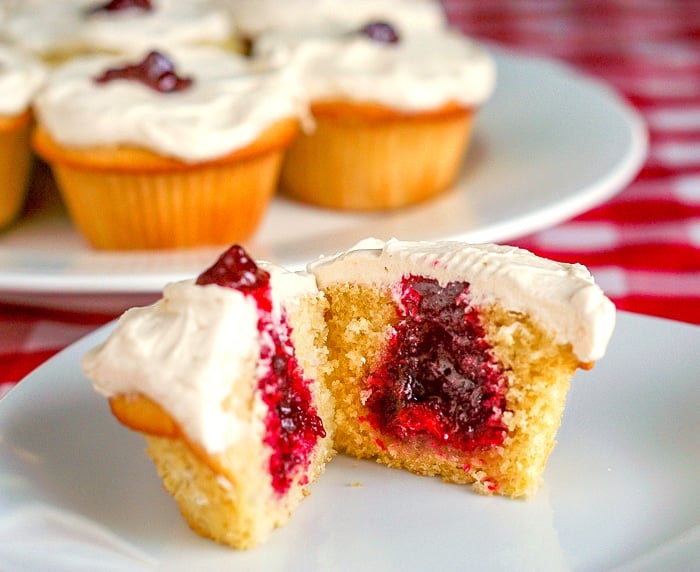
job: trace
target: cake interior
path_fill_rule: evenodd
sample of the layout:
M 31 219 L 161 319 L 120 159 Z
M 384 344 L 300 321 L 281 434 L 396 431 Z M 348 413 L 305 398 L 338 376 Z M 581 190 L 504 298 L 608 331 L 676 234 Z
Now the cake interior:
M 329 380 L 336 407 L 336 449 L 358 458 L 373 458 L 386 465 L 424 475 L 439 476 L 451 483 L 471 483 L 479 493 L 518 497 L 531 495 L 539 487 L 546 460 L 554 445 L 571 377 L 579 364 L 569 345 L 559 344 L 527 315 L 508 311 L 495 303 L 484 307 L 472 306 L 468 282 L 453 282 L 443 287 L 430 278 L 412 276 L 386 288 L 352 283 L 335 284 L 323 289 L 331 304 L 327 316 L 330 357 L 334 370 Z

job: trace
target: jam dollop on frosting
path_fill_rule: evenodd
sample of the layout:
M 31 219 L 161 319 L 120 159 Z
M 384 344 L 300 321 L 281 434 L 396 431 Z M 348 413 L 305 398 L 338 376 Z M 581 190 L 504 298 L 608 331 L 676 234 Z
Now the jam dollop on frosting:
M 173 62 L 165 55 L 157 51 L 152 51 L 138 64 L 128 64 L 119 68 L 110 68 L 94 79 L 98 83 L 105 83 L 115 80 L 126 80 L 137 81 L 157 91 L 164 93 L 177 92 L 189 88 L 194 81 L 190 78 L 184 78 L 177 75 Z
M 260 361 L 263 373 L 258 381 L 258 390 L 267 408 L 264 442 L 272 451 L 269 462 L 269 469 L 273 488 L 280 496 L 288 490 L 299 470 L 307 470 L 316 442 L 327 435 L 323 423 L 312 403 L 310 381 L 304 378 L 302 370 L 297 360 L 291 338 L 291 329 L 284 314 L 276 320 L 272 317 L 272 296 L 269 273 L 258 266 L 241 246 L 233 245 L 219 257 L 216 263 L 197 278 L 196 285 L 212 284 L 237 290 L 254 298 L 258 308 L 258 329 L 261 340 Z M 308 480 L 302 477 L 300 484 L 307 484 Z
M 219 258 L 215 264 L 200 274 L 196 281 L 198 285 L 214 284 L 246 292 L 250 292 L 256 289 L 269 286 L 270 274 L 259 267 L 250 257 L 241 245 L 231 245 Z
M 389 44 L 398 43 L 400 40 L 400 36 L 396 30 L 390 23 L 383 21 L 372 21 L 363 26 L 360 30 L 360 33 L 365 36 L 376 42 Z
M 441 286 L 433 279 L 414 276 L 402 278 L 400 300 L 398 305 L 399 319 L 384 355 L 368 378 L 369 397 L 366 402 L 369 423 L 384 434 L 400 439 L 413 438 L 426 439 L 467 452 L 502 444 L 508 431 L 503 419 L 506 403 L 507 381 L 499 365 L 494 361 L 480 321 L 479 310 L 469 304 L 469 283 L 457 281 Z
M 112 0 L 104 3 L 88 7 L 85 12 L 87 16 L 103 12 L 140 11 L 151 11 L 153 8 L 152 4 L 150 0 Z

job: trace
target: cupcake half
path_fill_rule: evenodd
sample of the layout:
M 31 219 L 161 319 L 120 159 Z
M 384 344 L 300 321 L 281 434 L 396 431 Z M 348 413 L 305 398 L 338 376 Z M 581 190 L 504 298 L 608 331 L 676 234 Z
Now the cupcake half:
M 87 353 L 82 365 L 97 391 L 109 398 L 111 410 L 122 424 L 145 435 L 148 451 L 163 481 L 191 528 L 201 535 L 242 550 L 263 542 L 275 527 L 284 526 L 332 455 L 333 426 L 331 397 L 323 382 L 328 369 L 324 315 L 328 304 L 310 275 L 289 272 L 271 264 L 253 262 L 239 246 L 233 246 L 196 279 L 166 285 L 162 299 L 150 306 L 127 310 L 107 342 Z

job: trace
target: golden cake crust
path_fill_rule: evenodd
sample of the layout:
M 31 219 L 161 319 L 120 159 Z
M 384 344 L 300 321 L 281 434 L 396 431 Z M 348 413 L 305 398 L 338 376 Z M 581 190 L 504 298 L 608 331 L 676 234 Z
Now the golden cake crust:
M 449 102 L 434 109 L 414 111 L 395 108 L 369 101 L 331 100 L 317 100 L 311 104 L 311 111 L 315 118 L 330 118 L 341 122 L 346 121 L 353 123 L 379 123 L 411 120 L 418 122 L 424 122 L 447 121 L 472 115 L 475 109 L 466 107 L 455 102 Z
M 121 146 L 91 147 L 85 148 L 71 147 L 60 144 L 40 125 L 36 127 L 32 135 L 34 148 L 48 162 L 93 170 L 116 171 L 123 171 L 135 173 L 150 173 L 184 171 L 210 166 L 220 165 L 249 160 L 265 154 L 283 149 L 296 137 L 299 128 L 297 119 L 290 118 L 278 121 L 263 131 L 255 141 L 248 145 L 221 157 L 206 161 L 188 162 L 165 156 L 143 148 L 125 145 Z

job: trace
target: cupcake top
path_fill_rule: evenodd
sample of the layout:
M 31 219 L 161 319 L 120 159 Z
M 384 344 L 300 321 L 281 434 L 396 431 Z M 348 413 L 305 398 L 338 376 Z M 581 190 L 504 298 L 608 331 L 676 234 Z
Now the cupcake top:
M 270 340 L 259 333 L 260 310 L 254 296 L 235 288 L 215 284 L 199 285 L 193 279 L 166 285 L 162 299 L 152 305 L 128 310 L 121 316 L 117 327 L 104 344 L 89 351 L 83 359 L 83 368 L 98 392 L 108 397 L 140 393 L 157 403 L 175 419 L 188 437 L 212 453 L 221 453 L 238 440 L 246 429 L 246 421 L 230 413 L 242 405 L 235 402 L 254 376 L 263 344 L 269 344 Z M 308 275 L 288 272 L 274 264 L 258 263 L 258 267 L 268 273 L 273 323 L 282 323 L 284 310 L 304 295 L 318 295 L 314 278 Z
M 11 46 L 0 45 L 0 115 L 17 115 L 28 109 L 35 94 L 45 80 L 46 70 L 44 66 L 32 56 Z
M 290 31 L 265 34 L 255 42 L 255 55 L 288 68 L 301 79 L 310 101 L 341 100 L 376 103 L 404 111 L 427 111 L 451 103 L 466 107 L 474 107 L 484 102 L 491 94 L 494 88 L 496 71 L 494 62 L 485 50 L 459 33 L 447 30 L 401 33 L 389 23 L 373 22 L 351 32 L 308 33 Z
M 174 49 L 165 54 L 157 52 L 137 57 L 97 55 L 76 58 L 55 69 L 34 102 L 40 125 L 60 144 L 70 147 L 134 146 L 185 161 L 194 162 L 218 158 L 254 142 L 263 130 L 281 119 L 298 117 L 300 108 L 297 85 L 281 71 L 262 70 L 245 58 L 218 48 L 201 46 Z M 158 80 L 149 86 L 142 80 L 149 77 Z
M 331 28 L 347 30 L 357 28 L 366 21 L 380 19 L 391 19 L 400 31 L 440 29 L 446 27 L 446 17 L 441 4 L 435 0 L 225 0 L 239 32 L 249 37 L 256 37 L 265 32 L 295 29 L 318 29 Z
M 121 53 L 136 53 L 155 47 L 165 48 L 186 44 L 226 42 L 232 35 L 232 23 L 226 12 L 214 6 L 207 0 L 95 0 L 23 0 L 8 11 L 5 34 L 14 43 L 28 50 L 46 57 L 69 54 L 73 52 L 102 51 Z
M 583 362 L 595 361 L 603 356 L 612 333 L 615 321 L 615 307 L 595 282 L 587 269 L 583 265 L 560 263 L 539 257 L 525 250 L 515 247 L 490 244 L 473 245 L 447 241 L 430 242 L 382 241 L 368 238 L 346 252 L 311 263 L 307 269 L 316 276 L 319 288 L 324 288 L 330 284 L 348 282 L 382 286 L 399 284 L 402 277 L 413 275 L 435 278 L 443 286 L 454 280 L 468 281 L 471 300 L 474 305 L 498 303 L 511 310 L 529 314 L 561 343 L 570 343 L 575 354 Z

